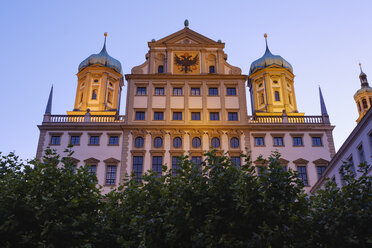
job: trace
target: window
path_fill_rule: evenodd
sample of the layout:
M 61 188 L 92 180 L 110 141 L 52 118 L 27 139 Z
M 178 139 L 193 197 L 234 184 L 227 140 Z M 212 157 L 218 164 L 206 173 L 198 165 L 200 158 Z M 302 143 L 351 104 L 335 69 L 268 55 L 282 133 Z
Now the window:
M 173 120 L 182 120 L 182 112 L 173 112 Z
M 201 119 L 200 114 L 200 112 L 192 112 L 191 115 L 191 120 L 200 120 Z
M 215 66 L 209 66 L 209 73 L 215 73 Z
M 264 166 L 257 166 L 257 174 L 259 177 L 263 175 L 263 174 L 266 170 L 266 167 Z
M 283 146 L 284 145 L 283 141 L 283 137 L 275 137 L 273 138 L 274 140 L 274 146 Z
M 51 139 L 51 145 L 60 145 L 60 137 L 62 136 L 52 136 Z
M 359 145 L 357 149 L 358 151 L 359 159 L 360 163 L 362 163 L 366 161 L 364 153 L 363 145 L 361 145 L 363 144 Z
M 88 144 L 93 145 L 99 145 L 99 136 L 90 136 L 90 143 Z
M 231 121 L 238 121 L 238 113 L 236 112 L 228 112 L 228 120 Z
M 322 142 L 321 137 L 312 137 L 312 145 L 315 146 L 322 146 Z
M 260 95 L 260 104 L 264 104 L 265 102 L 264 98 L 264 94 L 262 92 Z
M 111 94 L 112 93 L 108 92 L 107 101 L 109 103 L 111 103 Z
M 305 186 L 308 186 L 308 180 L 307 175 L 306 166 L 297 166 L 298 173 L 299 177 L 302 181 Z
M 282 165 L 282 168 L 284 172 L 287 172 L 287 166 L 286 165 Z
M 146 87 L 137 87 L 137 95 L 146 95 Z
M 278 91 L 275 91 L 275 101 L 280 101 L 280 96 Z
M 182 145 L 182 139 L 179 137 L 177 137 L 173 139 L 173 144 L 174 148 L 180 148 Z
M 230 146 L 233 148 L 238 148 L 239 146 L 239 139 L 235 137 L 234 137 L 232 138 L 231 138 L 230 142 Z
M 83 93 L 81 94 L 80 103 L 82 103 L 83 99 Z
M 219 138 L 215 137 L 214 138 L 213 137 L 211 141 L 211 145 L 213 148 L 217 148 L 220 147 L 220 142 Z
M 201 145 L 201 139 L 199 137 L 195 137 L 194 139 L 193 137 L 192 144 L 193 148 L 199 148 Z
M 182 96 L 183 95 L 182 92 L 182 88 L 173 88 L 173 95 L 176 96 Z
M 135 115 L 135 120 L 145 120 L 145 112 L 141 111 L 137 111 Z
M 365 111 L 368 107 L 366 99 L 363 99 L 362 102 L 363 108 Z
M 155 148 L 159 148 L 162 147 L 163 142 L 161 137 L 156 137 L 154 140 L 154 146 Z
M 209 88 L 209 96 L 218 96 L 218 88 Z
M 96 175 L 96 167 L 98 166 L 94 165 L 89 165 L 88 170 L 89 174 L 94 175 Z
M 317 167 L 317 171 L 318 179 L 320 179 L 322 177 L 324 170 L 325 172 L 326 166 L 317 166 L 316 169 Z
M 363 111 L 361 109 L 360 101 L 358 101 L 358 106 L 359 112 Z
M 177 156 L 172 156 L 172 175 L 176 175 L 178 170 L 180 169 L 179 165 L 180 161 L 179 157 Z
M 219 120 L 219 112 L 210 112 L 210 120 Z
M 277 81 L 273 81 L 274 84 L 277 84 L 279 82 Z
M 156 173 L 157 173 L 157 177 L 160 177 L 162 174 L 162 156 L 153 156 L 152 161 L 152 171 Z
M 264 142 L 264 137 L 256 137 L 254 138 L 255 142 L 255 146 L 264 146 L 265 145 Z
M 199 96 L 200 94 L 200 88 L 191 88 L 191 95 L 194 96 Z
M 163 112 L 154 112 L 154 120 L 163 120 Z
M 199 167 L 201 170 L 202 157 L 200 156 L 192 156 L 192 163 Z
M 293 104 L 291 102 L 291 95 L 289 94 L 288 96 L 289 104 Z
M 106 175 L 106 185 L 113 185 L 115 184 L 116 176 L 116 170 L 117 166 L 115 165 L 109 165 L 107 166 Z
M 163 65 L 159 65 L 158 68 L 158 73 L 164 73 L 164 66 Z
M 136 148 L 140 148 L 143 147 L 144 143 L 144 138 L 142 137 L 136 137 L 135 142 L 135 146 Z
M 156 88 L 155 89 L 155 95 L 160 96 L 164 95 L 164 88 L 162 87 L 158 87 Z
M 134 176 L 138 182 L 141 182 L 142 180 L 143 162 L 143 156 L 134 156 L 133 159 L 133 170 Z
M 118 145 L 119 137 L 120 136 L 110 136 L 109 139 L 109 145 Z
M 303 146 L 302 137 L 293 137 L 293 146 Z
M 227 95 L 230 96 L 235 96 L 236 94 L 236 88 L 227 88 Z
M 75 145 L 79 145 L 80 143 L 80 136 L 71 136 L 70 139 L 70 144 Z
M 238 156 L 232 156 L 231 158 L 231 162 L 233 166 L 240 167 L 241 167 L 241 158 Z
M 92 100 L 98 99 L 97 98 L 96 91 L 94 90 L 93 89 L 92 96 Z
M 350 156 L 347 160 L 347 161 L 350 166 L 350 170 L 355 174 L 355 168 L 353 160 L 353 158 L 350 154 Z

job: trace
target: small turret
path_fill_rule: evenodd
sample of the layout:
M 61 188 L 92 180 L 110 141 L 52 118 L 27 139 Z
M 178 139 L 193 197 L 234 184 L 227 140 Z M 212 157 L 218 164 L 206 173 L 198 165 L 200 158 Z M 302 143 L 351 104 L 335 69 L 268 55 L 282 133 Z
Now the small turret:
M 361 63 L 359 63 L 360 71 L 361 71 L 359 77 L 361 83 L 361 87 L 354 95 L 354 99 L 357 105 L 359 116 L 357 120 L 356 120 L 359 124 L 359 122 L 370 108 L 372 104 L 372 88 L 368 85 L 367 75 L 363 72 L 362 68 Z
M 47 122 L 50 121 L 50 118 L 52 110 L 52 106 L 53 90 L 53 85 L 52 85 L 48 99 L 48 100 L 44 116 L 43 122 Z

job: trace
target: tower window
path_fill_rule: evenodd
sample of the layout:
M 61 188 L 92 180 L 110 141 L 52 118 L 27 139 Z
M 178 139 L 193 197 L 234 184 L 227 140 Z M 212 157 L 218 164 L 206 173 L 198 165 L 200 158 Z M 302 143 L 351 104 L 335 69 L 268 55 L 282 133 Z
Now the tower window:
M 277 84 L 279 82 L 277 81 L 273 81 L 274 84 Z
M 364 99 L 362 100 L 363 108 L 365 111 L 368 107 L 366 99 Z
M 176 96 L 182 96 L 182 88 L 173 88 L 173 95 Z
M 137 95 L 146 95 L 146 87 L 137 87 Z
M 97 83 L 98 81 L 98 79 L 95 79 L 94 82 Z
M 361 109 L 361 105 L 359 101 L 358 100 L 358 104 L 359 112 L 363 111 Z
M 145 120 L 145 112 L 141 111 L 137 111 L 135 115 L 135 120 Z
M 195 137 L 194 139 L 193 137 L 192 144 L 193 148 L 199 148 L 201 145 L 201 139 L 199 137 Z
M 158 68 L 158 73 L 164 73 L 164 66 L 163 65 L 159 65 Z
M 107 101 L 109 103 L 111 103 L 111 97 L 112 99 L 111 95 L 111 94 L 112 93 L 108 92 Z
M 215 73 L 215 66 L 209 66 L 209 73 Z
M 200 116 L 200 112 L 192 112 L 191 115 L 191 120 L 200 120 L 201 119 Z
M 200 88 L 191 88 L 191 95 L 194 96 L 199 96 L 200 94 Z
M 158 87 L 156 88 L 155 89 L 155 95 L 161 96 L 159 95 L 164 95 L 164 88 L 162 87 Z
M 260 99 L 260 104 L 264 104 L 265 102 L 264 98 L 264 94 L 262 93 L 261 92 Z
M 93 89 L 92 96 L 92 100 L 98 99 L 97 98 L 96 91 L 94 90 Z
M 162 112 L 154 112 L 154 120 L 164 120 L 164 113 Z
M 182 139 L 179 137 L 177 137 L 173 139 L 173 144 L 174 148 L 180 148 L 182 145 Z
M 154 140 L 154 147 L 157 148 L 158 148 L 162 147 L 163 141 L 161 137 L 156 137 Z
M 209 96 L 218 96 L 218 88 L 209 88 Z
M 280 101 L 280 96 L 278 91 L 275 91 L 275 101 Z M 274 80 L 274 82 L 275 82 L 275 81 Z
M 233 148 L 238 148 L 239 146 L 239 139 L 235 137 L 234 137 L 232 138 L 231 138 L 230 142 L 230 146 Z
M 227 95 L 230 96 L 235 96 L 236 94 L 236 88 L 227 88 Z
M 213 148 L 217 148 L 220 147 L 220 139 L 216 137 L 215 137 L 214 138 L 213 137 L 211 141 L 211 145 Z
M 113 185 L 115 184 L 116 174 L 117 166 L 115 165 L 109 165 L 107 166 L 106 177 L 106 184 L 109 185 Z
M 144 141 L 143 137 L 137 137 L 135 140 L 135 147 L 137 148 L 139 148 L 143 147 L 144 143 Z
M 210 112 L 210 120 L 219 120 L 219 112 Z

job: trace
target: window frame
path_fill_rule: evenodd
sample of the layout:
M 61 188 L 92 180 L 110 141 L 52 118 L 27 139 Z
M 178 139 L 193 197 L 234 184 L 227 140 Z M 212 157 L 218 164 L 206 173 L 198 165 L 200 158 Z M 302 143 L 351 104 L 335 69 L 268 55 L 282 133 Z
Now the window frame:
M 228 112 L 228 121 L 239 121 L 239 117 L 238 112 Z
M 215 149 L 220 148 L 221 146 L 221 141 L 219 137 L 212 137 L 210 143 L 211 147 Z M 217 144 L 213 144 L 216 142 L 218 141 L 218 142 Z
M 136 92 L 136 96 L 147 96 L 147 87 L 141 86 L 137 86 Z
M 157 173 L 157 177 L 159 178 L 162 174 L 163 158 L 163 156 L 157 155 L 153 155 L 152 157 L 152 161 L 151 168 L 153 172 Z M 160 164 L 159 162 L 160 160 Z
M 132 162 L 132 174 L 134 174 L 134 178 L 135 178 L 137 182 L 142 182 L 142 178 L 144 163 L 144 156 L 142 155 L 133 155 Z
M 183 144 L 183 141 L 181 137 L 177 136 L 173 138 L 172 143 L 173 148 L 177 149 L 181 149 Z
M 199 96 L 201 95 L 201 91 L 200 87 L 191 87 L 190 92 L 190 96 Z
M 220 121 L 220 117 L 219 114 L 221 113 L 217 112 L 209 112 L 209 120 L 212 121 Z M 213 119 L 212 117 L 213 115 Z
M 240 147 L 240 141 L 238 137 L 231 137 L 230 142 L 230 147 L 234 149 L 239 149 Z M 233 141 L 234 139 L 234 143 Z
M 198 149 L 202 146 L 202 142 L 200 137 L 193 137 L 192 140 L 191 145 L 192 143 L 192 148 Z
M 226 90 L 226 95 L 229 96 L 235 96 L 237 95 L 237 91 L 236 87 L 227 87 Z
M 157 96 L 163 96 L 165 95 L 165 91 L 164 87 L 155 87 L 154 91 L 154 95 Z
M 134 120 L 137 121 L 143 121 L 146 119 L 146 115 L 145 113 L 147 112 L 143 111 L 135 111 L 135 116 Z M 137 118 L 137 117 L 142 117 L 138 119 Z
M 284 147 L 284 137 L 282 136 L 273 136 L 273 146 L 278 147 Z M 279 141 L 281 142 L 276 142 Z
M 157 121 L 164 121 L 164 112 L 162 111 L 154 111 L 154 119 L 152 120 Z M 161 120 L 160 118 L 161 115 Z
M 183 113 L 180 111 L 174 111 L 172 114 L 172 120 L 177 121 L 182 121 L 183 119 Z
M 208 96 L 219 96 L 219 88 L 217 87 L 209 87 L 208 90 Z
M 164 143 L 163 141 L 163 137 L 157 136 L 153 139 L 153 142 L 152 143 L 154 148 L 162 148 Z
M 301 179 L 305 187 L 309 187 L 310 186 L 309 181 L 309 179 L 307 169 L 307 165 L 296 165 L 297 170 L 299 178 L 300 179 Z M 305 170 L 303 171 L 298 170 L 301 169 L 300 168 Z M 302 177 L 304 174 L 305 178 L 305 179 Z
M 173 96 L 183 96 L 183 88 L 181 87 L 173 87 L 172 94 L 173 92 Z
M 144 139 L 142 136 L 136 136 L 134 139 L 134 147 L 137 148 L 143 148 L 144 146 L 144 142 L 145 144 Z M 142 140 L 141 143 L 142 141 L 142 145 L 137 145 L 137 143 L 141 141 L 138 140 Z
M 201 112 L 191 112 L 191 120 L 194 121 L 200 121 L 201 119 Z M 193 118 L 195 114 L 198 114 L 199 118 L 197 119 L 195 119 Z

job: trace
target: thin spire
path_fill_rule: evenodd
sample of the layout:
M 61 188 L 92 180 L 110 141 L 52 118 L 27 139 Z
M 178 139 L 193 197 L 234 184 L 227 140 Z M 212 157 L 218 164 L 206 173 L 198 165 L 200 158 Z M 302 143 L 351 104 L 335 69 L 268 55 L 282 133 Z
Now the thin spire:
M 268 36 L 266 32 L 264 35 L 266 45 L 265 56 L 267 54 L 271 54 L 271 53 L 268 47 L 267 36 Z
M 367 79 L 367 75 L 362 71 L 362 67 L 360 62 L 359 61 L 359 66 L 361 71 L 359 77 L 361 82 L 361 86 L 362 88 L 369 87 L 369 84 Z
M 52 106 L 53 90 L 53 85 L 52 85 L 49 96 L 45 112 L 45 114 L 51 114 L 52 110 Z
M 359 68 L 360 66 L 361 73 L 363 73 L 361 63 L 359 61 Z
M 324 115 L 328 115 L 326 107 L 322 93 L 320 86 L 319 87 L 319 92 L 320 100 L 321 114 Z
M 104 34 L 105 39 L 104 37 L 104 45 L 100 53 L 107 53 L 106 48 L 106 38 L 108 34 L 107 33 L 106 31 Z

